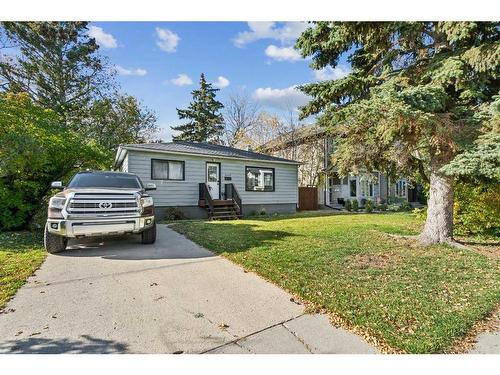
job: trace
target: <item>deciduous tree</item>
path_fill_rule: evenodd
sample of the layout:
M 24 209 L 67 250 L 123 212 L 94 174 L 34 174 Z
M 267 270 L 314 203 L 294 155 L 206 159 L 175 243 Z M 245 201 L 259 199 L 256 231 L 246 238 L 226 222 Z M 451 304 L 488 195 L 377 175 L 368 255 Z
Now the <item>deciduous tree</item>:
M 106 151 L 111 161 L 116 151 L 117 145 L 129 143 L 141 143 L 153 141 L 158 129 L 156 122 L 156 115 L 150 110 L 142 105 L 135 97 L 123 94 L 117 94 L 113 96 L 96 100 L 91 105 L 88 114 L 81 132 L 89 139 L 94 139 L 99 146 Z
M 94 142 L 84 140 L 78 132 L 67 129 L 55 112 L 44 108 L 34 103 L 25 93 L 19 94 L 0 94 L 0 230 L 13 229 L 26 225 L 40 206 L 43 199 L 49 191 L 51 181 L 70 177 L 76 171 L 86 168 L 102 168 L 107 157 Z
M 224 107 L 224 130 L 225 140 L 228 146 L 235 147 L 245 136 L 246 131 L 251 128 L 256 124 L 258 117 L 258 107 L 245 92 L 233 92 L 229 97 Z

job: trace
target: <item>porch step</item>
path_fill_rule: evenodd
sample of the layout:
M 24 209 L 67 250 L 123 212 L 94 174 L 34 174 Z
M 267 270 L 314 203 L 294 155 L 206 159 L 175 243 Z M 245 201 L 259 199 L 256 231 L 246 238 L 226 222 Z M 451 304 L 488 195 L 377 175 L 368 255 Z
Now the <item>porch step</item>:
M 231 200 L 213 200 L 213 205 L 216 206 L 233 206 L 233 201 Z
M 214 210 L 214 216 L 217 215 L 217 216 L 221 215 L 230 214 L 236 214 L 235 210 Z

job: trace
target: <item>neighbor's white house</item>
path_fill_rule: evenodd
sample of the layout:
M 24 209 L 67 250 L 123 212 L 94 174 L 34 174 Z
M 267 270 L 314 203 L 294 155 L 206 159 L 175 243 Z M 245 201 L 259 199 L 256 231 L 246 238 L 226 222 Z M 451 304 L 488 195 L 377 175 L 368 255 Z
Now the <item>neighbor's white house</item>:
M 157 216 L 162 217 L 167 208 L 175 207 L 180 210 L 189 218 L 217 217 L 235 217 L 250 214 L 264 209 L 268 213 L 287 213 L 296 211 L 298 200 L 298 167 L 300 163 L 289 159 L 271 156 L 255 152 L 201 142 L 176 141 L 168 143 L 130 144 L 119 146 L 115 159 L 115 170 L 137 174 L 144 183 L 155 183 L 158 189 L 150 193 L 154 199 Z
M 333 150 L 333 139 L 326 134 L 325 130 L 316 125 L 308 125 L 281 136 L 263 145 L 259 150 L 276 157 L 291 158 L 300 162 L 298 179 L 300 186 L 318 186 L 318 200 L 320 204 L 339 209 L 347 199 L 357 200 L 361 206 L 367 200 L 372 200 L 376 202 L 387 202 L 392 200 L 407 201 L 411 204 L 416 206 L 424 203 L 422 193 L 421 186 L 417 185 L 413 186 L 407 178 L 398 178 L 392 180 L 382 172 L 353 174 L 342 178 L 338 176 L 331 164 L 331 157 Z

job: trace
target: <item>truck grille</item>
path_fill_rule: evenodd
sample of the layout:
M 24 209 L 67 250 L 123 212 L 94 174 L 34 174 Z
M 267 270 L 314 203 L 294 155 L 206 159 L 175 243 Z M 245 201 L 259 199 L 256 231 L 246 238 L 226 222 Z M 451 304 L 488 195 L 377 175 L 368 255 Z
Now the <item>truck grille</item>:
M 138 204 L 137 196 L 133 193 L 75 193 L 69 202 L 66 209 L 68 213 L 73 216 L 82 216 L 87 217 L 91 216 L 96 217 L 108 217 L 135 216 L 140 214 L 140 208 Z

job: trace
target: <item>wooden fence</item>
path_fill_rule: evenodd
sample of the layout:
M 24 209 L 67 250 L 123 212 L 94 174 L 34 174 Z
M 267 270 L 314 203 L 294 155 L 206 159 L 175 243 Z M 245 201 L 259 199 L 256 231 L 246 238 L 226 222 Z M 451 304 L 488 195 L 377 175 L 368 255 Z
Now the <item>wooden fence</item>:
M 299 210 L 318 210 L 318 187 L 299 187 Z

